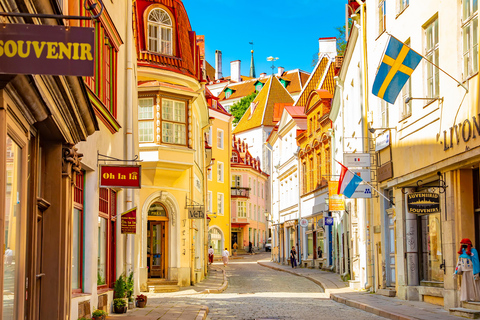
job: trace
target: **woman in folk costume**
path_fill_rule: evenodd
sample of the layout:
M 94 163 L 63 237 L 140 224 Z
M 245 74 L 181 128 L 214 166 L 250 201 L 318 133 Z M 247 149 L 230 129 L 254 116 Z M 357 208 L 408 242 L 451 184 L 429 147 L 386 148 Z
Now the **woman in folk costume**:
M 461 290 L 460 301 L 480 301 L 480 279 L 479 281 L 480 266 L 479 257 L 476 249 L 472 247 L 472 242 L 466 238 L 461 240 L 461 247 L 458 254 L 460 254 L 454 275 L 461 274 L 463 275 L 461 283 Z

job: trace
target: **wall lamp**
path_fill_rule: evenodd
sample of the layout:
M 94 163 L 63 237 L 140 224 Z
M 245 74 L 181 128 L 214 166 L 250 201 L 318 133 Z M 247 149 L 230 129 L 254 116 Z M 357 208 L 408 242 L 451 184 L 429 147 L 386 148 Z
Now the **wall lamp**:
M 376 130 L 383 130 L 392 129 L 396 130 L 395 126 L 394 128 L 369 128 L 368 131 L 373 134 L 373 132 L 374 134 Z
M 405 99 L 405 103 L 407 103 L 407 104 L 412 100 L 429 100 L 431 102 L 438 100 L 441 100 L 439 101 L 443 102 L 443 97 L 441 98 L 438 97 L 434 98 L 420 98 L 408 97 L 406 98 Z

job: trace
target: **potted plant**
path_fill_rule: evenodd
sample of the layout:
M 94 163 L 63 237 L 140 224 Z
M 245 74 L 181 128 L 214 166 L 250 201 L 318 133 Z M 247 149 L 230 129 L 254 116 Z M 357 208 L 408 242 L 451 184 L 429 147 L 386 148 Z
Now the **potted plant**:
M 146 305 L 147 301 L 147 297 L 145 295 L 141 294 L 139 295 L 137 295 L 136 299 L 137 307 L 142 308 L 144 308 Z
M 92 319 L 95 320 L 105 320 L 106 316 L 107 316 L 107 312 L 103 311 L 105 310 L 96 309 L 92 314 Z
M 134 300 L 133 293 L 134 289 L 134 285 L 133 272 L 131 272 L 126 280 L 126 296 L 128 300 L 128 309 L 133 309 L 135 305 Z
M 122 274 L 115 282 L 114 286 L 115 298 L 125 298 L 127 289 L 124 275 Z
M 127 304 L 125 299 L 123 298 L 115 298 L 113 301 L 114 308 L 114 312 L 118 314 L 119 313 L 125 313 L 127 309 Z

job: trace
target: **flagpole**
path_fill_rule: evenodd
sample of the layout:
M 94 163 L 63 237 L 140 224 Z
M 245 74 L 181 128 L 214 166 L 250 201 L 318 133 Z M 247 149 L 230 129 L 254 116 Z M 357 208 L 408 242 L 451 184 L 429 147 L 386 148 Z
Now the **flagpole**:
M 411 47 L 407 45 L 402 41 L 391 34 L 387 32 L 386 33 L 386 34 L 400 42 L 411 50 L 416 53 L 428 62 L 437 68 L 452 79 L 465 89 L 467 93 L 469 92 L 468 88 L 467 88 L 459 81 L 441 68 L 437 65 L 428 59 L 423 55 L 419 53 L 415 50 L 411 48 Z

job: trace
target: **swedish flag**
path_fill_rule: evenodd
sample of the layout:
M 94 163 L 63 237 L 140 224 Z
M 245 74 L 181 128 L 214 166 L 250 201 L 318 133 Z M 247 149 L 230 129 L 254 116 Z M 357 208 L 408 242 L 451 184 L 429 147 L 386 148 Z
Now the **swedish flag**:
M 392 37 L 390 37 L 385 53 L 376 74 L 373 86 L 372 93 L 382 99 L 392 104 L 394 103 L 398 95 L 423 57 L 411 49 L 407 45 Z

